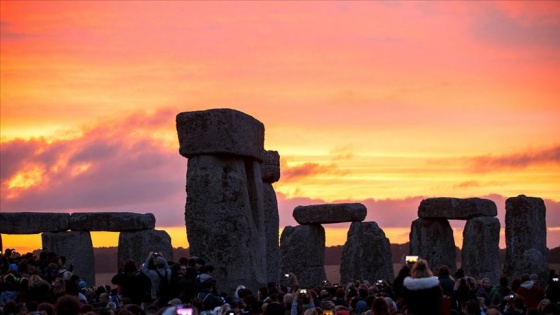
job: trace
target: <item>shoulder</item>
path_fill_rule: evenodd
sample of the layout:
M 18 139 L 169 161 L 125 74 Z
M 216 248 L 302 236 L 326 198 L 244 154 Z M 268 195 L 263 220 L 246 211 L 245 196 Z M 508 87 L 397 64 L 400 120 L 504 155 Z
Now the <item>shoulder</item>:
M 416 278 L 406 277 L 403 282 L 403 285 L 409 290 L 415 291 L 416 290 L 421 290 L 434 288 L 439 286 L 439 281 L 437 277 L 433 276 L 432 277 L 420 278 Z

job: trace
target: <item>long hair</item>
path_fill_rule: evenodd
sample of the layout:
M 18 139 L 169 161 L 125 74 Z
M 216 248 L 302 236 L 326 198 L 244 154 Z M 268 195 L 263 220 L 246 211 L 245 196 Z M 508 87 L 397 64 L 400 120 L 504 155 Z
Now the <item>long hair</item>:
M 414 278 L 421 278 L 432 277 L 433 273 L 430 269 L 427 261 L 423 259 L 418 259 L 416 263 L 413 266 L 411 270 L 411 276 Z

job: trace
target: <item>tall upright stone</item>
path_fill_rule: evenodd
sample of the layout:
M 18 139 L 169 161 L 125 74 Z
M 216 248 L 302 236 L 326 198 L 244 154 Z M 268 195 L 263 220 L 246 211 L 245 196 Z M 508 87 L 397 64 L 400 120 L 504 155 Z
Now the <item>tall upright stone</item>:
M 544 202 L 541 198 L 529 197 L 522 195 L 506 199 L 505 229 L 506 241 L 506 258 L 504 268 L 504 273 L 511 277 L 518 275 L 518 264 L 522 259 L 525 252 L 530 249 L 534 249 L 541 253 L 546 259 L 548 250 L 546 246 L 546 208 Z
M 456 249 L 452 229 L 447 219 L 426 219 L 418 218 L 412 222 L 411 229 L 409 237 L 410 241 L 410 255 L 416 255 L 427 260 L 431 269 L 436 272 L 442 265 L 447 265 L 452 273 L 456 270 Z
M 150 251 L 151 252 L 160 252 L 166 260 L 173 260 L 173 250 L 170 236 L 166 231 L 160 230 L 141 230 L 139 231 L 123 231 L 119 233 L 118 254 L 118 267 L 122 266 L 127 260 L 133 260 L 139 266 L 144 263 Z
M 325 244 L 325 232 L 323 227 L 317 223 L 312 225 L 286 226 L 282 232 L 280 244 L 281 269 L 283 274 L 293 272 L 297 277 L 301 287 L 315 287 L 321 285 L 326 278 L 326 274 L 324 266 Z
M 389 239 L 385 235 L 384 231 L 380 228 L 376 222 L 353 222 L 350 226 L 345 244 L 343 250 L 340 267 L 341 283 L 347 283 L 356 280 L 367 280 L 371 282 L 382 279 L 388 280 L 392 282 L 394 278 L 394 274 L 392 262 L 392 257 Z
M 264 286 L 267 280 L 266 257 L 266 239 L 263 184 L 260 163 L 263 157 L 264 147 L 264 125 L 249 115 L 230 109 L 213 109 L 209 110 L 179 113 L 176 120 L 181 155 L 188 158 L 187 173 L 185 217 L 188 238 L 191 254 L 205 259 L 216 267 L 214 274 L 220 289 L 232 295 L 239 283 L 254 288 Z
M 95 273 L 94 254 L 90 231 L 69 231 L 67 232 L 45 232 L 41 234 L 43 248 L 60 256 L 66 256 L 66 267 L 73 265 L 73 274 L 78 275 L 90 285 L 95 285 Z
M 263 183 L 264 205 L 266 252 L 267 282 L 273 282 L 278 283 L 280 280 L 280 261 L 279 238 L 279 222 L 278 205 L 275 191 L 272 184 L 280 179 L 280 157 L 277 151 L 265 151 L 263 157 L 263 162 L 261 165 L 261 171 Z
M 500 223 L 497 217 L 475 217 L 468 220 L 463 231 L 463 244 L 461 253 L 462 261 L 461 267 L 467 275 L 480 279 L 486 277 L 490 279 L 493 283 L 498 283 L 499 279 L 502 274 L 502 270 L 499 257 L 499 243 Z

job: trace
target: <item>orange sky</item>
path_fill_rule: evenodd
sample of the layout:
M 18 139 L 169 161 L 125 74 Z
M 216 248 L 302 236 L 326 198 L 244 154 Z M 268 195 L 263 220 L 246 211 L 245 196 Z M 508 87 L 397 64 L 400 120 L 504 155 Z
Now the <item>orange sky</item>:
M 408 241 L 408 230 L 421 200 L 428 197 L 480 197 L 494 199 L 503 228 L 506 198 L 522 194 L 544 198 L 547 207 L 548 247 L 560 245 L 560 36 L 560 4 L 551 1 L 455 2 L 333 2 L 77 1 L 0 1 L 0 174 L 1 180 L 0 211 L 5 212 L 30 211 L 55 212 L 110 211 L 154 212 L 158 228 L 169 230 L 175 246 L 187 246 L 184 227 L 176 227 L 184 218 L 186 160 L 179 155 L 174 118 L 178 112 L 225 107 L 241 110 L 266 124 L 265 148 L 281 153 L 282 177 L 274 186 L 278 195 L 281 226 L 296 224 L 291 215 L 294 206 L 330 202 L 363 202 L 368 208 L 367 220 L 377 221 L 394 244 Z M 40 237 L 2 235 L 4 247 L 40 248 Z M 344 244 L 347 224 L 327 226 L 327 245 Z M 118 238 L 112 234 L 94 235 L 94 246 L 113 246 Z M 463 221 L 452 221 L 459 247 Z

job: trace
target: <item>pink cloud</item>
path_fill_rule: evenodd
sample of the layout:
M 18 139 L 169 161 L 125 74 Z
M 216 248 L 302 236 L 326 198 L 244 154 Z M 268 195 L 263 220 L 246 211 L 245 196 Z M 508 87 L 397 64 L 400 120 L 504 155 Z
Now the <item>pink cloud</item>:
M 558 145 L 553 147 L 536 150 L 530 152 L 507 154 L 509 155 L 491 156 L 492 155 L 473 158 L 471 162 L 473 170 L 477 172 L 492 172 L 493 170 L 516 169 L 520 169 L 535 165 L 543 165 L 545 164 L 560 165 L 560 145 Z

